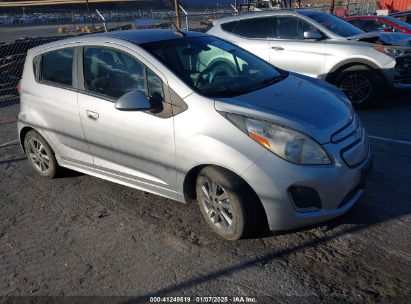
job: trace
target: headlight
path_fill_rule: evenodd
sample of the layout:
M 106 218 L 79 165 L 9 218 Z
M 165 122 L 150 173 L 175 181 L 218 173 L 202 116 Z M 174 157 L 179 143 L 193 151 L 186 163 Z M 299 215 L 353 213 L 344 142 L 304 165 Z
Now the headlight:
M 228 119 L 237 126 L 245 133 L 258 143 L 278 156 L 293 163 L 307 165 L 324 165 L 331 164 L 331 161 L 324 149 L 315 141 L 309 137 L 301 133 L 279 125 L 265 121 L 255 119 L 232 114 L 224 114 Z
M 395 47 L 377 46 L 373 46 L 374 49 L 387 55 L 393 58 L 399 57 L 399 56 L 403 55 L 406 51 L 406 49 L 405 48 Z

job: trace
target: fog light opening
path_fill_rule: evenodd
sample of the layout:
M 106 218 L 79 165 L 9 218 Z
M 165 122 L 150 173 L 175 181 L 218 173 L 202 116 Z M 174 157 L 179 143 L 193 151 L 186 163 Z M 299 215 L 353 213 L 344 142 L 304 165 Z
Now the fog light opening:
M 297 211 L 302 212 L 316 211 L 321 209 L 321 200 L 317 191 L 308 187 L 293 186 L 289 188 L 289 192 Z

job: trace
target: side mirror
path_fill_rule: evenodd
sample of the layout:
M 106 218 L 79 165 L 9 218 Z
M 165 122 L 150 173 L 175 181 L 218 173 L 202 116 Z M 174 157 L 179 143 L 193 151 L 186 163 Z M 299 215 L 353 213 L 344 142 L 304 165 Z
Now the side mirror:
M 118 110 L 125 111 L 152 111 L 157 109 L 156 105 L 153 104 L 143 92 L 136 90 L 128 93 L 120 97 L 115 104 L 115 108 Z
M 319 40 L 323 39 L 324 36 L 318 30 L 314 29 L 313 30 L 309 30 L 304 32 L 304 38 L 306 39 L 310 39 Z

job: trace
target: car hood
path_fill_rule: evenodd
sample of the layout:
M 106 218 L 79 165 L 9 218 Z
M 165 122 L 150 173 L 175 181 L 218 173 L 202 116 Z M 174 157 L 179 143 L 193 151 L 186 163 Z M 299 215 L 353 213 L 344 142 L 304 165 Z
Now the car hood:
M 335 87 L 323 81 L 294 73 L 290 73 L 284 80 L 259 90 L 242 95 L 229 98 L 216 98 L 215 105 L 217 111 L 237 114 L 261 119 L 274 122 L 300 131 L 316 139 L 319 143 L 324 144 L 330 142 L 331 135 L 345 126 L 353 119 L 354 111 L 347 97 Z
M 347 37 L 348 40 L 360 41 L 384 45 L 389 45 L 400 46 L 411 47 L 411 35 L 403 33 L 397 33 L 377 32 L 364 32 L 363 34 Z

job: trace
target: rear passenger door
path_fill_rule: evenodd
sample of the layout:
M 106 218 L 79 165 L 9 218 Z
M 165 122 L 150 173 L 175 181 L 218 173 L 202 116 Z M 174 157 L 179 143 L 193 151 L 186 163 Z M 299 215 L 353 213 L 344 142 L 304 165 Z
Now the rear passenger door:
M 293 16 L 277 16 L 275 19 L 275 39 L 272 39 L 270 45 L 270 62 L 275 65 L 283 69 L 307 75 L 313 77 L 318 77 L 324 73 L 325 63 L 325 53 L 326 45 L 325 40 L 304 39 L 304 32 L 307 31 L 316 29 L 312 25 L 303 19 Z
M 80 47 L 80 62 L 79 69 L 82 88 L 79 93 L 79 111 L 90 150 L 94 157 L 94 166 L 116 175 L 120 175 L 124 178 L 136 180 L 140 183 L 148 184 L 166 188 L 174 188 L 176 179 L 175 160 L 174 127 L 171 106 L 167 101 L 166 79 L 159 72 L 149 68 L 138 59 L 135 53 L 130 53 L 128 49 L 118 46 L 95 45 Z M 163 102 L 163 108 L 161 112 L 156 113 L 137 111 L 120 111 L 115 108 L 115 103 L 120 96 L 135 90 L 139 90 L 151 98 L 160 98 Z
M 60 157 L 67 161 L 80 160 L 85 163 L 91 164 L 92 160 L 84 134 L 81 123 L 78 110 L 77 89 L 77 72 L 75 59 L 77 50 L 75 47 L 61 47 L 58 49 L 54 49 L 38 55 L 34 57 L 35 83 L 31 92 L 30 114 L 31 120 L 37 124 L 34 127 L 42 131 L 51 145 L 55 152 L 57 157 Z

